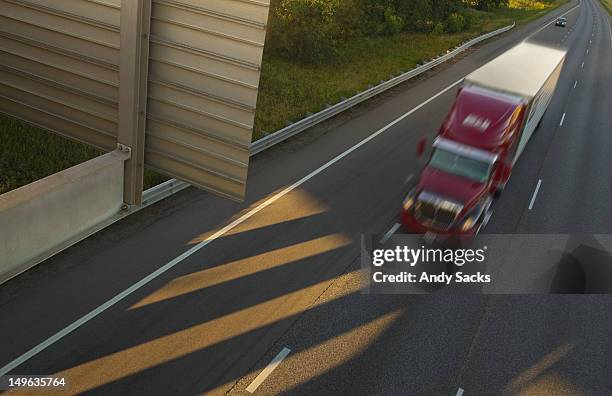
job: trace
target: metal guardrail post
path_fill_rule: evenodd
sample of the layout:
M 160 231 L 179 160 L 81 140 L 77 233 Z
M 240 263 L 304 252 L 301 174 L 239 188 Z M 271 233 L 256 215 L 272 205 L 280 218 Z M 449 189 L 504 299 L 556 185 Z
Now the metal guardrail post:
M 120 30 L 120 65 L 119 108 L 118 141 L 119 147 L 122 151 L 131 153 L 131 157 L 125 163 L 124 186 L 124 200 L 127 205 L 141 205 L 143 197 L 144 154 L 147 93 L 149 40 L 151 11 L 151 0 L 121 0 Z

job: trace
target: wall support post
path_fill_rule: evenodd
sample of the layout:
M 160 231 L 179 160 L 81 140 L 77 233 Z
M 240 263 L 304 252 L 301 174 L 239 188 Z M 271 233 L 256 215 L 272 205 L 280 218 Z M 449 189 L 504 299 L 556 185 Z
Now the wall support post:
M 151 0 L 121 0 L 120 31 L 120 68 L 118 140 L 118 145 L 121 150 L 130 154 L 130 158 L 125 162 L 124 185 L 124 202 L 129 205 L 142 205 L 146 114 L 150 26 L 151 12 Z

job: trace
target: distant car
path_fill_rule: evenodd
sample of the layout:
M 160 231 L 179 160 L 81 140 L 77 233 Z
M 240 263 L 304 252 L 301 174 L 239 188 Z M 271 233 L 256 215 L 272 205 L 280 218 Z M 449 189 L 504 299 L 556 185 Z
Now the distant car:
M 567 23 L 567 19 L 565 17 L 561 17 L 557 19 L 555 25 L 558 26 L 562 27 L 566 27 Z

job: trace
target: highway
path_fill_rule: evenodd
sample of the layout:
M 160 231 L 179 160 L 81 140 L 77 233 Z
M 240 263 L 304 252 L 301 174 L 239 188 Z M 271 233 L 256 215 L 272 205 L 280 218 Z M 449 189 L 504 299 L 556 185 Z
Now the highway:
M 0 287 L 0 374 L 49 374 L 68 378 L 68 393 L 121 394 L 330 394 L 485 395 L 499 394 L 612 395 L 612 297 L 602 295 L 464 296 L 362 295 L 359 290 L 359 240 L 363 233 L 384 233 L 393 227 L 411 178 L 421 167 L 414 155 L 417 142 L 425 135 L 431 142 L 453 101 L 458 80 L 524 39 L 569 50 L 553 101 L 515 169 L 507 189 L 495 203 L 495 213 L 485 232 L 502 234 L 605 233 L 612 229 L 612 71 L 612 20 L 596 0 L 573 1 L 542 18 L 478 47 L 459 59 L 252 159 L 246 203 L 240 205 L 191 188 L 116 224 Z M 284 354 L 263 381 L 257 376 L 284 350 Z M 568 28 L 556 27 L 548 22 L 567 12 Z

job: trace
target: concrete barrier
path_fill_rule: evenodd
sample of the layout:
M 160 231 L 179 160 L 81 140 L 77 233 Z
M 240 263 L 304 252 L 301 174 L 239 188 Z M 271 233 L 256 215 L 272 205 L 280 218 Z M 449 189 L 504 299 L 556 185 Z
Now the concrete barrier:
M 124 162 L 128 157 L 119 151 L 114 151 L 4 194 L 0 196 L 0 284 L 42 261 L 71 244 L 87 236 L 87 230 L 115 215 L 120 211 L 123 204 L 123 188 Z

